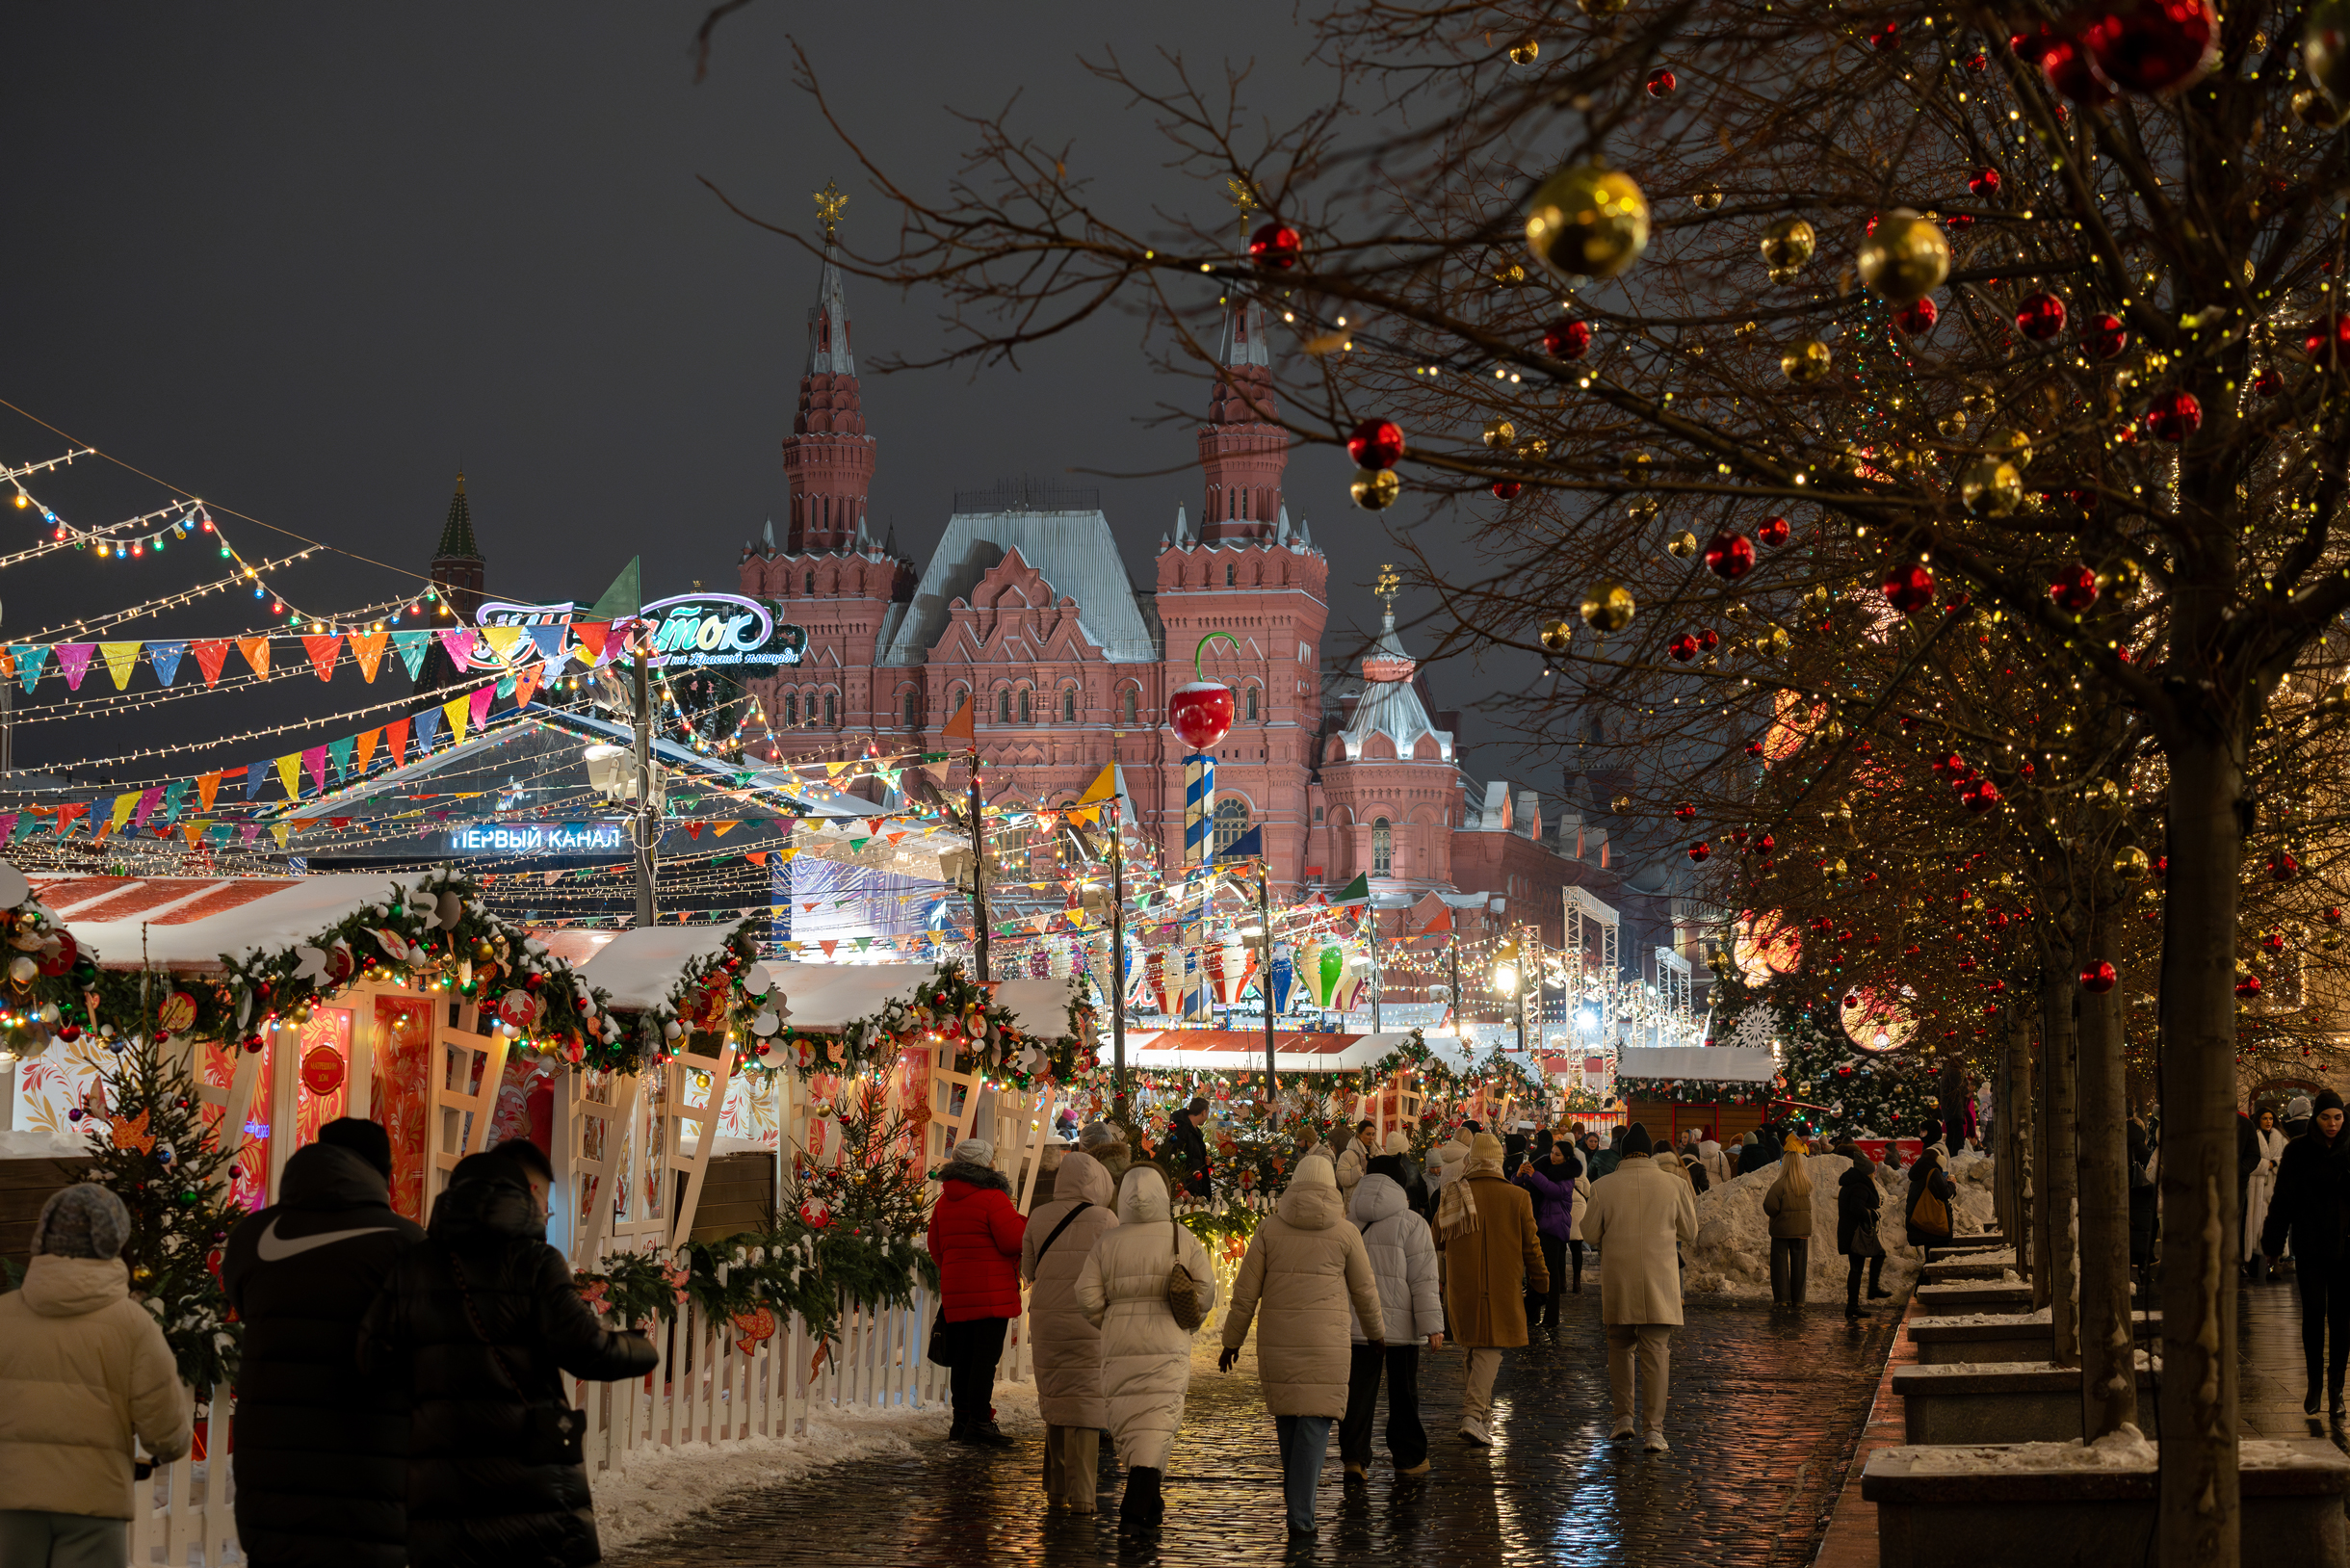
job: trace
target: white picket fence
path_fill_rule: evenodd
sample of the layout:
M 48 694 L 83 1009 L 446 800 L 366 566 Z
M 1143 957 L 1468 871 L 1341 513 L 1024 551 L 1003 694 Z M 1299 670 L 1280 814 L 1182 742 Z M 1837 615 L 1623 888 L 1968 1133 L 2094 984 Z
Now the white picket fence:
M 590 1473 L 624 1469 L 639 1452 L 688 1447 L 715 1448 L 754 1440 L 802 1435 L 813 1413 L 859 1408 L 906 1410 L 943 1406 L 948 1397 L 947 1371 L 927 1360 L 927 1331 L 936 1303 L 923 1291 L 903 1308 L 850 1308 L 841 1315 L 837 1339 L 821 1344 L 796 1315 L 778 1320 L 774 1335 L 744 1354 L 732 1322 L 706 1320 L 689 1304 L 656 1335 L 662 1360 L 648 1376 L 618 1383 L 575 1382 L 573 1403 L 591 1416 L 585 1450 Z M 224 1396 L 211 1407 L 207 1460 L 185 1458 L 156 1471 L 147 1507 L 132 1520 L 130 1560 L 134 1565 L 212 1568 L 239 1559 L 227 1462 L 232 1442 L 232 1402 Z M 998 1377 L 1025 1381 L 1029 1367 L 1024 1319 L 1015 1321 Z

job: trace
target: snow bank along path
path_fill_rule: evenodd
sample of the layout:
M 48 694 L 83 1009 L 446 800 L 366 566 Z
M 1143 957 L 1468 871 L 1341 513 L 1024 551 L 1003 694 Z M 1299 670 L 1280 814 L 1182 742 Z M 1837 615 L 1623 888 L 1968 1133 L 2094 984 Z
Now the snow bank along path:
M 1770 1290 L 1768 1219 L 1762 1212 L 1763 1197 L 1782 1172 L 1776 1161 L 1759 1170 L 1713 1186 L 1697 1199 L 1698 1240 L 1684 1254 L 1684 1289 L 1687 1293 L 1767 1297 Z M 1841 1298 L 1848 1262 L 1837 1249 L 1838 1186 L 1850 1163 L 1842 1156 L 1825 1155 L 1806 1159 L 1813 1187 L 1814 1226 L 1810 1240 L 1808 1298 L 1814 1302 Z M 1922 1253 L 1907 1244 L 1905 1216 L 1910 1190 L 1908 1166 L 1898 1170 L 1878 1163 L 1873 1170 L 1880 1193 L 1878 1235 L 1888 1257 L 1881 1275 L 1888 1290 L 1915 1282 L 1923 1260 Z M 1960 1237 L 1992 1229 L 1992 1161 L 1983 1155 L 1964 1154 L 1949 1165 L 1958 1189 L 1953 1201 L 1954 1230 Z

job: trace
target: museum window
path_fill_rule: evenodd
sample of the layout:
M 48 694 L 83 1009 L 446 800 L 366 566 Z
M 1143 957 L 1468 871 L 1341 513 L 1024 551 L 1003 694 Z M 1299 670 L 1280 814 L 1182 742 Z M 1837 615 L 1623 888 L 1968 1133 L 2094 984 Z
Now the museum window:
M 998 694 L 997 713 L 997 722 L 1008 724 L 1011 720 L 1011 693 L 1007 690 L 1000 690 Z
M 1319 805 L 1313 808 L 1312 820 L 1315 824 L 1319 825 L 1323 823 L 1325 819 L 1325 808 Z
M 1213 819 L 1213 843 L 1214 851 L 1220 855 L 1249 829 L 1251 813 L 1245 801 L 1236 797 L 1228 797 L 1216 803 Z
M 796 694 L 786 694 L 782 700 L 783 724 L 787 727 L 796 726 L 797 722 L 798 702 Z
M 953 718 L 960 714 L 969 698 L 969 693 L 958 687 L 950 693 L 949 717 Z
M 1379 817 L 1372 823 L 1371 849 L 1372 859 L 1371 874 L 1382 876 L 1392 875 L 1393 861 L 1393 839 L 1391 823 L 1387 818 Z
M 1136 690 L 1129 688 L 1122 693 L 1122 709 L 1123 722 L 1129 725 L 1136 724 L 1138 718 L 1138 697 Z
M 1224 587 L 1233 588 L 1237 583 L 1237 567 L 1231 563 L 1227 563 L 1224 568 Z
M 1017 693 L 1019 721 L 1025 724 L 1031 721 L 1031 691 L 1023 687 Z
M 1074 688 L 1064 688 L 1061 693 L 1061 708 L 1060 717 L 1062 722 L 1076 722 L 1076 693 Z
M 814 595 L 816 591 L 816 573 L 811 569 L 805 573 L 803 590 L 806 595 Z
M 1259 690 L 1252 686 L 1246 689 L 1245 695 L 1244 717 L 1250 722 L 1259 719 Z
M 909 729 L 918 727 L 920 715 L 919 710 L 919 694 L 908 691 L 903 697 L 903 725 Z
M 823 698 L 823 721 L 826 727 L 836 726 L 836 697 L 834 693 L 826 693 Z

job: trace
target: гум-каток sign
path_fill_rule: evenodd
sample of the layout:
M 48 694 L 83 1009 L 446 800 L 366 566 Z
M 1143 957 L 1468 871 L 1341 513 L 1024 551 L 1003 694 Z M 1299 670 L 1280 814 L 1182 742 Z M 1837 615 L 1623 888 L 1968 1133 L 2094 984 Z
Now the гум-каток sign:
M 623 852 L 629 845 L 625 824 L 613 822 L 525 823 L 511 822 L 458 827 L 448 831 L 447 848 L 450 852 L 463 854 L 532 854 L 565 855 Z
M 651 626 L 655 666 L 676 664 L 698 666 L 794 666 L 801 663 L 808 638 L 803 627 L 777 621 L 766 604 L 737 594 L 700 592 L 655 601 L 642 607 L 640 616 Z M 576 604 L 523 605 L 493 600 L 477 611 L 477 623 L 483 626 L 568 624 L 578 616 Z

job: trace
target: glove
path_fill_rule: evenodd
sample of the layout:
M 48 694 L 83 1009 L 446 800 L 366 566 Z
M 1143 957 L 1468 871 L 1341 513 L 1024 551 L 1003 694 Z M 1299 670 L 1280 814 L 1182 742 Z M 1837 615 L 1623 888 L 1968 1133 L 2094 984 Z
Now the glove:
M 1240 1352 L 1238 1346 L 1227 1346 L 1219 1353 L 1218 1368 L 1219 1372 L 1228 1372 L 1238 1362 Z

